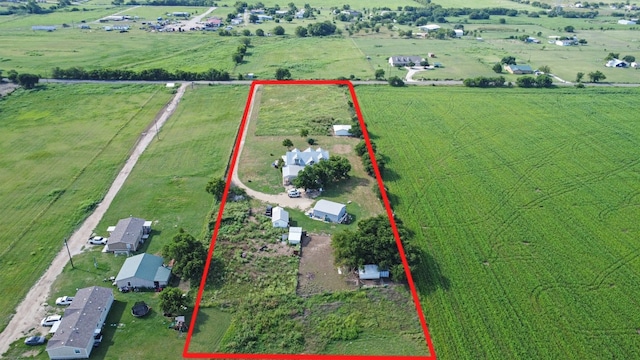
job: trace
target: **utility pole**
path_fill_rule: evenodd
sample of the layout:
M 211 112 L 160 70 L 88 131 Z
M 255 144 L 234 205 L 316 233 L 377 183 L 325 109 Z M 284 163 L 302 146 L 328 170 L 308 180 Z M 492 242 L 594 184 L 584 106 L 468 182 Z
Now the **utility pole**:
M 64 244 L 68 252 L 68 254 L 69 256 L 72 269 L 74 269 L 74 267 L 71 254 L 68 246 L 67 239 L 68 238 L 64 238 Z

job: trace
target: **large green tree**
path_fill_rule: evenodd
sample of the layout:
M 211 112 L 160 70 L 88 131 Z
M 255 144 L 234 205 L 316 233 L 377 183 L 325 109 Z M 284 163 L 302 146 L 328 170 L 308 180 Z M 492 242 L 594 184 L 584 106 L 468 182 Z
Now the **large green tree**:
M 174 259 L 174 266 L 172 270 L 173 273 L 185 279 L 190 280 L 192 287 L 198 286 L 203 273 L 207 255 L 207 250 L 202 242 L 198 241 L 191 235 L 187 233 L 181 228 L 178 234 L 174 236 L 173 240 L 164 246 L 163 251 L 163 256 L 168 259 Z
M 331 156 L 329 159 L 321 161 L 315 164 L 306 167 L 299 172 L 297 176 L 292 182 L 296 187 L 307 189 L 319 189 L 331 183 L 340 181 L 349 178 L 349 172 L 351 169 L 351 165 L 347 159 L 339 156 Z
M 603 80 L 607 79 L 606 78 L 605 74 L 600 71 L 596 71 L 594 72 L 590 72 L 588 75 L 589 78 L 591 82 L 595 82 L 593 83 Z
M 17 76 L 18 85 L 19 84 L 22 86 L 26 89 L 33 89 L 39 81 L 40 77 L 38 75 L 25 73 L 22 73 Z
M 289 70 L 285 68 L 278 68 L 277 70 L 276 68 L 275 76 L 277 80 L 284 80 L 291 79 L 291 74 Z
M 211 194 L 215 197 L 217 201 L 221 201 L 226 185 L 226 181 L 221 178 L 218 178 L 211 180 L 207 183 L 206 190 L 207 192 Z
M 159 305 L 161 309 L 164 313 L 177 314 L 183 313 L 185 308 L 189 305 L 189 300 L 186 294 L 182 292 L 179 288 L 167 287 L 160 293 L 159 298 Z
M 360 220 L 356 231 L 346 230 L 333 235 L 332 242 L 336 264 L 355 269 L 360 268 L 365 265 L 370 264 L 378 265 L 382 269 L 389 269 L 394 280 L 401 281 L 405 279 L 405 275 L 398 247 L 388 217 L 384 215 L 379 215 L 368 219 Z M 397 217 L 395 220 L 409 266 L 415 265 L 418 259 L 417 249 L 412 245 L 409 232 L 404 227 L 401 221 Z

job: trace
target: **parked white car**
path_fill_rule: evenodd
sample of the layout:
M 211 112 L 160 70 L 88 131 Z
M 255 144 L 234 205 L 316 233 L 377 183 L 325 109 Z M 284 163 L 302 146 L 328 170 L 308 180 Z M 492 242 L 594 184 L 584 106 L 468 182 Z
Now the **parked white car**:
M 106 245 L 108 239 L 104 238 L 100 236 L 95 236 L 89 239 L 89 243 L 95 245 Z
M 288 196 L 291 198 L 297 198 L 301 196 L 300 192 L 296 189 L 292 189 L 288 191 Z
M 63 296 L 56 299 L 56 305 L 63 306 L 65 306 L 70 305 L 74 298 L 72 297 L 67 296 Z
M 56 322 L 61 320 L 63 316 L 59 315 L 52 315 L 42 319 L 41 324 L 41 326 L 53 326 Z

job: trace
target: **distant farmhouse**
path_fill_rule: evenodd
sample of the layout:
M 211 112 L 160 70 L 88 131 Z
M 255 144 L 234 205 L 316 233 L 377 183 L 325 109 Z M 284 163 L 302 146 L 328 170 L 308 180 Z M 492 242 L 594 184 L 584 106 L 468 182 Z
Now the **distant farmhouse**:
M 101 338 L 101 331 L 114 299 L 113 290 L 108 288 L 94 286 L 78 290 L 69 306 L 65 311 L 63 316 L 55 333 L 48 342 L 46 349 L 50 359 L 88 359 L 97 340 Z
M 435 24 L 428 24 L 419 27 L 421 31 L 428 32 L 426 33 L 439 30 L 441 28 L 439 25 Z
M 119 220 L 116 226 L 107 229 L 110 234 L 109 240 L 107 246 L 107 251 L 112 252 L 115 254 L 129 254 L 136 251 L 141 243 L 143 243 L 146 238 L 148 238 L 151 231 L 151 221 L 146 221 L 143 219 L 132 217 Z
M 186 18 L 190 17 L 190 13 L 188 12 L 174 12 L 173 11 L 172 16 L 177 17 L 182 17 Z
M 620 19 L 622 20 L 618 20 L 618 24 L 625 25 L 636 25 L 637 22 L 633 20 L 632 20 Z
M 51 32 L 56 30 L 56 26 L 32 26 L 32 30 L 35 31 L 44 31 Z
M 320 161 L 329 159 L 329 152 L 319 147 L 315 150 L 310 147 L 303 151 L 298 150 L 297 148 L 286 153 L 282 158 L 284 162 L 284 165 L 282 169 L 283 185 L 289 185 L 292 180 L 296 178 L 298 174 L 305 166 L 312 165 Z
M 528 65 L 508 65 L 504 67 L 506 71 L 512 74 L 532 74 L 533 72 L 532 68 Z
M 421 61 L 425 60 L 422 57 L 418 56 L 393 56 L 388 59 L 390 65 L 395 67 L 398 66 L 407 66 L 411 64 L 412 63 L 415 65 L 419 65 Z
M 625 68 L 629 67 L 630 64 L 623 60 L 616 59 L 612 59 L 605 64 L 606 67 L 617 68 Z

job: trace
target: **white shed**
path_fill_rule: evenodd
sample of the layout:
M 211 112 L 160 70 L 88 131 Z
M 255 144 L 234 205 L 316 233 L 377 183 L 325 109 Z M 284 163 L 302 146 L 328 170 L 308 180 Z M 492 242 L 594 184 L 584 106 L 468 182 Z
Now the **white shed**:
M 333 130 L 335 135 L 338 136 L 351 136 L 351 132 L 350 131 L 352 127 L 351 125 L 333 125 Z
M 358 270 L 359 279 L 364 280 L 371 280 L 389 277 L 389 271 L 386 270 L 380 271 L 378 265 L 374 265 L 368 264 L 370 265 L 364 265 L 364 267 Z
M 281 207 L 280 208 L 279 206 L 272 209 L 272 221 L 273 227 L 286 228 L 289 226 L 289 216 L 288 212 Z
M 300 227 L 292 227 L 289 229 L 289 233 L 288 238 L 289 244 L 296 245 L 296 244 L 300 244 L 302 236 L 302 228 Z
M 315 218 L 330 222 L 336 223 L 340 223 L 344 220 L 347 215 L 346 210 L 346 205 L 322 199 L 317 202 L 313 209 L 312 216 Z

